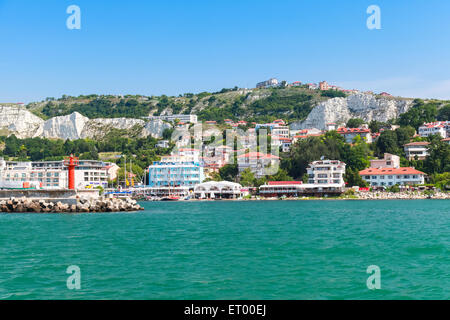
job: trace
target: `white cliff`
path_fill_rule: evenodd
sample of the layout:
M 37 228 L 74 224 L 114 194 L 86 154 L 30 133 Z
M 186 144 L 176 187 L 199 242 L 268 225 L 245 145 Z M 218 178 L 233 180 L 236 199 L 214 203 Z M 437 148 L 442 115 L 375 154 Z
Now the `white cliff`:
M 345 98 L 334 98 L 321 103 L 315 107 L 304 121 L 292 123 L 290 128 L 294 130 L 300 129 L 315 128 L 325 130 L 327 123 L 335 123 L 339 125 L 344 125 L 350 118 L 360 118 L 368 122 L 375 120 L 383 122 L 396 118 L 401 114 L 406 112 L 411 108 L 413 104 L 412 100 L 387 98 L 382 98 L 369 94 L 356 94 Z
M 15 106 L 0 106 L 0 135 L 7 135 L 14 134 L 19 138 L 40 137 L 69 140 L 89 138 L 94 139 L 101 139 L 114 129 L 127 130 L 126 135 L 132 137 L 147 137 L 162 138 L 164 131 L 170 129 L 172 125 L 161 120 L 151 120 L 147 122 L 139 119 L 120 118 L 90 119 L 76 112 L 70 115 L 57 117 L 44 121 L 24 108 Z M 397 117 L 411 108 L 413 104 L 412 100 L 404 99 L 378 97 L 370 94 L 357 94 L 344 98 L 338 98 L 330 99 L 315 106 L 305 121 L 291 123 L 292 130 L 311 128 L 325 129 L 327 123 L 345 124 L 350 118 L 361 118 L 368 122 L 374 120 L 386 122 Z M 248 97 L 250 101 L 263 98 L 263 95 L 255 94 Z
M 170 129 L 173 127 L 170 124 L 161 120 L 157 119 L 158 120 L 152 120 L 146 123 L 146 124 L 141 134 L 144 137 L 151 136 L 155 138 L 162 138 L 163 134 L 166 129 Z
M 43 132 L 40 136 L 45 138 L 49 138 L 69 140 L 75 140 L 81 138 L 81 134 L 86 124 L 90 119 L 86 117 L 77 112 L 71 114 L 66 116 L 61 116 L 52 118 L 46 121 L 43 126 Z
M 4 106 L 0 105 L 0 131 L 4 134 L 8 135 L 13 134 L 20 138 L 29 138 L 38 135 L 42 134 L 42 128 L 44 120 L 38 117 L 27 110 L 25 108 L 12 106 Z

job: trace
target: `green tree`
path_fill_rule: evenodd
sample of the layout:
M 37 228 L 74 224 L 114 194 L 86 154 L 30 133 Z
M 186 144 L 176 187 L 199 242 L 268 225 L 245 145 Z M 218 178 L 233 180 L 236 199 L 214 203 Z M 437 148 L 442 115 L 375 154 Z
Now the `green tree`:
M 362 119 L 358 118 L 353 118 L 349 120 L 348 121 L 346 126 L 349 128 L 358 128 L 366 122 Z
M 240 183 L 242 186 L 251 187 L 253 186 L 255 181 L 255 177 L 252 171 L 248 168 L 241 173 L 240 178 Z
M 437 104 L 433 102 L 426 103 L 422 100 L 416 99 L 413 106 L 410 110 L 405 113 L 401 114 L 398 123 L 402 126 L 411 126 L 417 130 L 422 124 L 435 121 L 438 113 L 437 108 Z
M 219 170 L 219 173 L 222 180 L 226 181 L 235 182 L 237 177 L 239 173 L 238 165 L 236 164 L 229 164 L 227 165 L 226 165 Z
M 379 157 L 383 157 L 384 153 L 388 153 L 397 155 L 401 155 L 402 151 L 399 149 L 397 139 L 397 135 L 394 131 L 388 130 L 383 132 L 382 132 L 375 144 L 375 154 Z
M 286 170 L 281 168 L 280 168 L 276 174 L 268 177 L 268 180 L 271 181 L 293 181 L 293 178 L 289 176 Z
M 440 121 L 450 121 L 450 104 L 448 104 L 444 106 L 438 111 L 437 120 Z
M 425 161 L 424 165 L 425 171 L 429 174 L 440 174 L 446 172 L 450 172 L 450 145 L 442 141 L 440 136 L 431 137 L 431 142 L 428 148 L 429 155 Z

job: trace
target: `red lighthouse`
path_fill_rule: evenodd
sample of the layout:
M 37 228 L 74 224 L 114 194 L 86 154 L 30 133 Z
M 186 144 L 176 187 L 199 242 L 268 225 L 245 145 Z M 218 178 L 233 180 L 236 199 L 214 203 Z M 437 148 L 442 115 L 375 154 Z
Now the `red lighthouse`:
M 75 167 L 79 166 L 79 159 L 77 158 L 72 155 L 69 157 L 64 159 L 64 165 L 68 167 L 68 188 L 71 190 L 75 190 Z

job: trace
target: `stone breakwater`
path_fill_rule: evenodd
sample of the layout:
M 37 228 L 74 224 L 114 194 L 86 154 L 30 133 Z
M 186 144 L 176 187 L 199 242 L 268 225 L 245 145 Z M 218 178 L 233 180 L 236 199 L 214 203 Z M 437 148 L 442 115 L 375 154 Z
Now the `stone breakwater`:
M 356 195 L 358 198 L 364 200 L 409 200 L 430 199 L 434 199 L 439 200 L 450 199 L 450 193 L 435 192 L 434 194 L 427 194 L 423 192 L 402 192 L 398 193 L 386 192 L 370 192 L 364 193 L 362 192 Z
M 54 202 L 48 200 L 24 198 L 13 198 L 6 200 L 0 200 L 0 212 L 7 213 L 89 213 L 112 212 L 130 212 L 144 210 L 136 201 L 128 198 L 124 199 L 108 198 L 86 199 L 77 199 L 76 204 L 64 203 L 60 201 Z

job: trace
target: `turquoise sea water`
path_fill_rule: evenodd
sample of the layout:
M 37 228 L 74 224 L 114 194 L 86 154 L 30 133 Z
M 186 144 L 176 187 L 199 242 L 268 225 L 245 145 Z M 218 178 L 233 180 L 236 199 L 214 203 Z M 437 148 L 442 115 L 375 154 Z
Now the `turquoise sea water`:
M 303 201 L 219 202 L 144 203 L 146 211 L 138 213 L 64 215 L 0 215 L 0 299 L 450 299 L 450 201 Z M 66 285 L 66 268 L 75 264 L 81 268 L 81 291 L 70 291 Z M 372 264 L 381 268 L 381 290 L 371 291 L 366 286 L 367 275 L 366 270 Z

